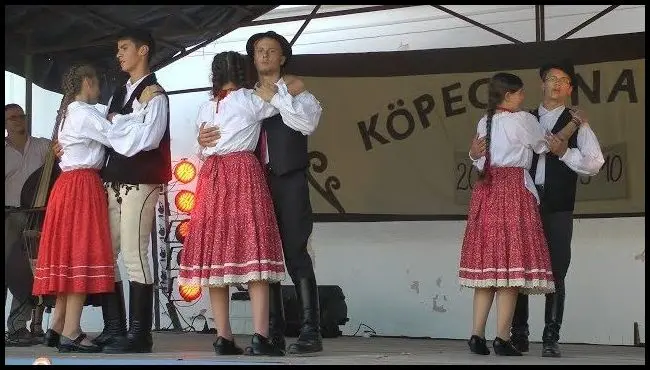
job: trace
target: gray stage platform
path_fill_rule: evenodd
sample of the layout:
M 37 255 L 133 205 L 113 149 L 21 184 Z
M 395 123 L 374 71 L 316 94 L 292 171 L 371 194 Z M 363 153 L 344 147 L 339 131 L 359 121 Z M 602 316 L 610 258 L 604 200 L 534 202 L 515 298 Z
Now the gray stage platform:
M 54 349 L 39 345 L 25 348 L 5 347 L 5 365 L 31 364 L 38 357 L 48 357 L 54 365 L 74 364 L 131 365 L 248 365 L 256 364 L 265 365 L 285 364 L 290 365 L 312 364 L 317 365 L 335 364 L 370 365 L 472 364 L 581 365 L 645 365 L 645 348 L 622 346 L 563 344 L 562 348 L 564 356 L 560 358 L 541 358 L 541 343 L 532 343 L 530 352 L 522 357 L 481 356 L 469 353 L 466 342 L 461 340 L 436 340 L 430 339 L 342 337 L 324 340 L 325 351 L 312 356 L 263 357 L 233 356 L 225 357 L 217 357 L 212 350 L 212 343 L 215 339 L 214 335 L 193 333 L 156 332 L 154 336 L 154 354 L 116 355 L 94 354 L 82 355 L 60 354 Z M 237 343 L 244 346 L 250 342 L 250 336 L 236 336 Z

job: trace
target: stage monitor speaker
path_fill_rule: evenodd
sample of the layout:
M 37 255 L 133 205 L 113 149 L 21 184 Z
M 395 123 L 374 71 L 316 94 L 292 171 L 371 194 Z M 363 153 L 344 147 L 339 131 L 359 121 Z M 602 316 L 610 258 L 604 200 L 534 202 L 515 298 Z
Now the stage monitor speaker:
M 318 285 L 321 326 L 321 333 L 324 338 L 332 338 L 340 336 L 342 333 L 339 329 L 339 325 L 344 325 L 350 320 L 347 316 L 347 305 L 345 302 L 345 296 L 340 286 L 332 285 Z M 282 292 L 286 324 L 285 336 L 289 337 L 298 337 L 301 324 L 301 308 L 293 285 L 282 285 Z M 249 294 L 246 290 L 232 293 L 232 300 L 250 300 Z

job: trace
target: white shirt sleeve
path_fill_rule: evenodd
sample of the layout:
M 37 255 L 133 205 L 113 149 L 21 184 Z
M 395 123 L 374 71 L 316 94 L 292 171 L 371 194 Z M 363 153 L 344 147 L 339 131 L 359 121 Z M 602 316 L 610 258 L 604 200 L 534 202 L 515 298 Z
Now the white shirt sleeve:
M 255 94 L 253 89 L 250 93 L 248 104 L 250 111 L 254 118 L 254 121 L 257 123 L 267 118 L 278 114 L 279 110 L 273 105 L 264 101 L 264 100 Z
M 200 106 L 197 115 L 195 122 L 195 134 L 196 140 L 193 146 L 194 151 L 197 155 L 197 156 L 201 161 L 205 161 L 205 157 L 203 155 L 203 151 L 204 147 L 201 146 L 198 139 L 201 125 L 205 122 L 206 124 L 211 122 L 207 122 L 205 111 L 213 107 L 212 101 L 207 101 Z
M 480 120 L 478 124 L 477 129 L 478 138 L 480 138 L 485 137 L 487 132 L 486 127 L 486 117 L 485 117 Z M 474 166 L 480 171 L 482 171 L 484 167 L 486 159 L 486 156 L 483 156 L 477 159 L 473 159 L 470 157 L 472 160 Z
M 107 134 L 112 124 L 107 119 L 102 116 L 101 112 L 93 107 L 84 107 L 82 126 L 80 128 L 80 134 L 92 140 L 99 142 L 104 145 L 110 147 L 111 144 L 107 137 Z
M 304 135 L 309 135 L 314 132 L 319 122 L 322 111 L 320 103 L 312 94 L 307 91 L 301 93 L 295 97 L 289 94 L 286 85 L 282 79 L 277 82 L 278 91 L 269 102 L 279 110 L 285 124 L 289 127 L 300 132 Z
M 564 155 L 560 159 L 571 169 L 581 175 L 595 176 L 604 164 L 604 159 L 600 145 L 595 134 L 587 122 L 579 126 L 577 137 L 577 148 L 568 148 Z
M 108 137 L 114 150 L 123 155 L 130 157 L 140 152 L 154 149 L 158 147 L 167 128 L 167 118 L 168 112 L 167 97 L 164 95 L 158 95 L 151 99 L 144 108 L 128 115 L 122 115 L 116 114 L 112 120 L 113 124 L 108 132 Z M 144 120 L 141 119 L 144 113 Z
M 513 132 L 514 137 L 509 139 L 513 142 L 518 141 L 530 148 L 537 154 L 545 153 L 549 151 L 545 136 L 545 133 L 541 125 L 534 115 L 522 111 L 523 119 L 518 119 L 517 122 L 516 128 Z

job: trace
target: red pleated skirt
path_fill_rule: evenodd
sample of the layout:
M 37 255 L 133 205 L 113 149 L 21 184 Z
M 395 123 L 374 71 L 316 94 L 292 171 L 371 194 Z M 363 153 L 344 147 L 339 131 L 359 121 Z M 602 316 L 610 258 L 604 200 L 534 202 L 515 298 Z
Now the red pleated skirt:
M 114 265 L 109 226 L 106 195 L 98 172 L 89 168 L 62 172 L 55 182 L 48 200 L 39 246 L 37 262 L 34 276 L 33 295 L 51 295 L 71 293 L 97 293 L 112 292 L 114 288 Z
M 247 283 L 253 281 L 263 281 L 276 282 L 284 279 L 285 273 L 282 246 L 271 196 L 261 164 L 252 152 L 237 152 L 225 155 L 213 155 L 206 160 L 200 170 L 196 192 L 196 204 L 191 214 L 188 231 L 181 254 L 181 261 L 178 280 L 179 285 L 210 286 L 222 286 Z
M 540 294 L 554 292 L 554 284 L 549 253 L 535 196 L 524 185 L 524 168 L 514 167 L 493 167 L 488 169 L 491 181 L 477 181 L 472 193 L 469 207 L 468 218 L 460 258 L 459 278 L 462 286 L 476 288 L 499 287 L 520 287 L 523 294 Z

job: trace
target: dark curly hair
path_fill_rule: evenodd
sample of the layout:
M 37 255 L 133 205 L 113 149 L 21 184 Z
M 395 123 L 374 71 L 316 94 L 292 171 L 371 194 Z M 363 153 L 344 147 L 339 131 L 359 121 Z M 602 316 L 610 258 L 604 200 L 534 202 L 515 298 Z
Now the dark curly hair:
M 226 83 L 231 82 L 238 86 L 244 86 L 247 81 L 246 74 L 248 61 L 246 60 L 245 56 L 233 51 L 227 51 L 215 55 L 213 59 L 211 68 L 212 74 L 212 97 L 216 96 L 221 89 Z

